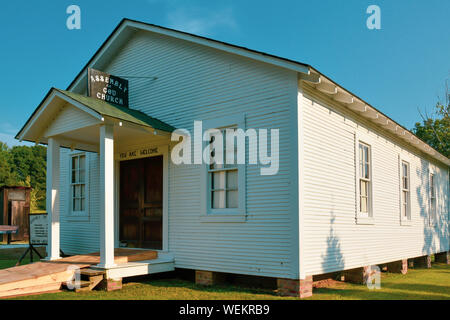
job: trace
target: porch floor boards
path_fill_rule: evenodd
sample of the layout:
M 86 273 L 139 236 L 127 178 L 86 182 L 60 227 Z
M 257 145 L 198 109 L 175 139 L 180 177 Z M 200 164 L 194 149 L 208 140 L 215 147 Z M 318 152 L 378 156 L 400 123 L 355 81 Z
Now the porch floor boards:
M 26 265 L 9 268 L 0 270 L 0 298 L 37 293 L 50 292 L 61 288 L 62 284 L 72 279 L 75 273 L 76 269 L 87 269 L 100 263 L 100 258 L 99 253 L 90 253 L 92 254 L 78 255 L 64 258 L 52 261 L 42 261 Z M 117 248 L 115 251 L 115 263 L 119 265 L 140 261 L 158 259 L 158 252 L 153 250 L 146 250 Z

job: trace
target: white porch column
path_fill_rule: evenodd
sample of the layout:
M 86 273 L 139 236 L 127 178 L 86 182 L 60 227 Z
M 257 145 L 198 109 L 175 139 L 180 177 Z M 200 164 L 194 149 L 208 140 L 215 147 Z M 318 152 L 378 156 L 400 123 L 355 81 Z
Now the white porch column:
M 59 210 L 60 182 L 59 180 L 60 176 L 60 143 L 53 138 L 48 138 L 47 157 L 46 188 L 46 208 L 48 216 L 48 231 L 47 260 L 55 260 L 60 258 L 60 214 Z
M 101 222 L 100 227 L 100 264 L 97 266 L 104 268 L 108 268 L 115 265 L 114 260 L 114 134 L 113 125 L 105 124 L 100 127 L 100 218 Z

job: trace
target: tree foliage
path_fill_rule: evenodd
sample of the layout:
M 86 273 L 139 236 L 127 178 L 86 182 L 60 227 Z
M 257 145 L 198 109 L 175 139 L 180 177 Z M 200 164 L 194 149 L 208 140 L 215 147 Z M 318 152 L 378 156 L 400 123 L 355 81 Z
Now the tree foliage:
M 46 177 L 46 147 L 42 146 L 15 146 L 10 148 L 4 143 L 0 141 L 0 186 L 28 186 L 33 188 L 31 199 L 32 210 L 37 209 L 45 209 Z
M 422 114 L 422 122 L 417 122 L 413 128 L 413 132 L 421 139 L 426 142 L 439 152 L 447 157 L 450 157 L 450 119 L 449 115 L 450 111 L 450 104 L 446 106 L 438 102 L 432 115 L 430 116 L 426 114 L 424 117 Z

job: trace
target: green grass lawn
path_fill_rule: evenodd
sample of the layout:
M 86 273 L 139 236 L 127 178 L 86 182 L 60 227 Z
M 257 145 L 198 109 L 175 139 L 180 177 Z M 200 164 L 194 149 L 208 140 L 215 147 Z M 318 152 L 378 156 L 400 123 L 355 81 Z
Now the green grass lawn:
M 124 283 L 122 290 L 110 292 L 96 291 L 76 293 L 67 291 L 56 293 L 28 296 L 14 299 L 40 300 L 75 299 L 117 299 L 121 300 L 132 299 L 154 299 L 172 300 L 184 299 L 189 300 L 206 299 L 229 300 L 238 299 L 247 300 L 296 299 L 277 296 L 275 290 L 249 288 L 244 286 L 230 285 L 219 285 L 211 287 L 205 287 L 196 285 L 191 281 L 176 279 L 157 279 L 149 277 L 137 282 Z M 346 283 L 338 283 L 332 287 L 314 289 L 312 300 L 331 300 L 354 299 L 358 300 L 393 299 L 439 299 L 450 300 L 450 266 L 442 264 L 433 264 L 432 269 L 409 269 L 407 275 L 382 273 L 381 280 L 381 289 L 370 290 L 365 286 Z M 16 261 L 17 252 L 9 254 L 1 253 L 10 250 L 0 250 L 0 268 L 12 267 Z

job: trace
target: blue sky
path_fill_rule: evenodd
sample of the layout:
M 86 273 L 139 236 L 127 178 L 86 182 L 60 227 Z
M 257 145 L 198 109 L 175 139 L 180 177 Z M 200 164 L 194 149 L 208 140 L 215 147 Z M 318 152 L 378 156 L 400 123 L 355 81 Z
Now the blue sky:
M 385 1 L 377 0 L 267 1 L 231 0 L 227 1 L 133 0 L 84 1 L 80 0 L 64 1 L 3 1 L 0 11 L 0 74 L 0 141 L 6 141 L 9 145 L 17 144 L 13 137 L 25 122 L 52 86 L 65 89 L 124 16 L 130 18 L 198 34 L 310 64 L 406 127 L 411 128 L 420 118 L 417 108 L 431 110 L 439 98 L 445 100 L 445 81 L 450 78 L 450 0 L 405 0 Z M 81 30 L 67 30 L 66 25 L 66 8 L 73 3 L 81 8 Z M 370 30 L 366 27 L 367 7 L 374 4 L 381 8 L 381 30 Z

